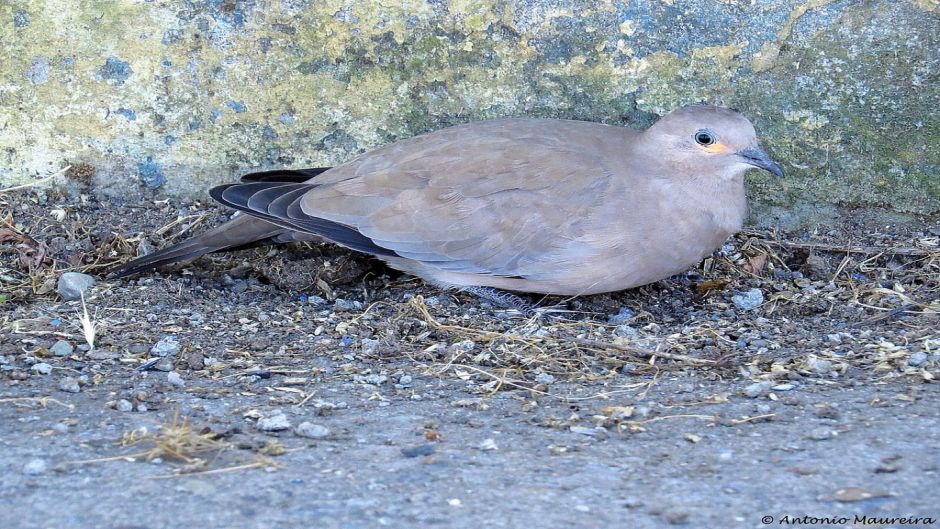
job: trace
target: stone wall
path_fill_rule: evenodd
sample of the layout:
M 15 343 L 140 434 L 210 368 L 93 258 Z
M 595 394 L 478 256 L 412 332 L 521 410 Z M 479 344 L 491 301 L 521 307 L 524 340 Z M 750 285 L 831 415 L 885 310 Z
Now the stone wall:
M 72 179 L 83 178 L 95 192 L 139 197 L 166 194 L 202 196 L 206 187 L 254 169 L 330 165 L 394 140 L 469 120 L 522 115 L 559 117 L 645 126 L 673 107 L 693 103 L 716 103 L 743 110 L 755 123 L 767 148 L 789 173 L 782 182 L 758 173 L 750 179 L 756 220 L 819 220 L 841 207 L 873 208 L 902 213 L 939 213 L 940 201 L 940 0 L 646 0 L 596 1 L 410 0 L 312 1 L 288 0 L 161 0 L 41 1 L 0 0 L 0 186 L 22 184 L 72 163 Z

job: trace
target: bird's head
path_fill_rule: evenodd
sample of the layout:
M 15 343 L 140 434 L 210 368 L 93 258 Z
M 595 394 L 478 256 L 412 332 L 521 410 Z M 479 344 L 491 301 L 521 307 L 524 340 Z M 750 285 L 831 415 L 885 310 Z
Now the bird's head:
M 644 132 L 647 149 L 653 149 L 662 162 L 675 167 L 682 172 L 689 171 L 691 175 L 713 174 L 720 178 L 732 179 L 740 176 L 749 169 L 755 167 L 763 169 L 779 177 L 783 177 L 783 170 L 760 146 L 753 126 L 745 116 L 732 110 L 715 106 L 691 106 L 678 109 L 668 114 Z

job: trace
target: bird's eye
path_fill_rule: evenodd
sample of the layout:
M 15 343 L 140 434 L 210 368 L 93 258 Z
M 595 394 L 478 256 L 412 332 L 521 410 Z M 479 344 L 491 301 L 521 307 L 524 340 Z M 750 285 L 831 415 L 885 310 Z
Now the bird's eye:
M 693 135 L 694 139 L 699 145 L 706 146 L 710 146 L 714 144 L 717 140 L 716 136 L 712 133 L 706 130 L 699 130 Z

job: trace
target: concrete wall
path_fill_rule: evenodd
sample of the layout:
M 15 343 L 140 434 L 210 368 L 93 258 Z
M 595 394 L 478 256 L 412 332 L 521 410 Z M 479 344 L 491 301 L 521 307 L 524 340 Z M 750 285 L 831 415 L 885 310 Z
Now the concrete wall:
M 940 213 L 940 0 L 623 0 L 619 1 L 385 0 L 340 1 L 260 0 L 56 0 L 0 0 L 0 186 L 24 183 L 71 162 L 96 192 L 141 197 L 162 193 L 201 195 L 206 187 L 252 169 L 330 165 L 391 141 L 468 120 L 521 115 L 563 117 L 643 126 L 675 106 L 706 101 L 743 110 L 755 122 L 766 146 L 789 172 L 783 183 L 756 173 L 751 182 L 756 218 L 789 220 L 825 217 L 836 206 L 885 208 L 902 213 Z

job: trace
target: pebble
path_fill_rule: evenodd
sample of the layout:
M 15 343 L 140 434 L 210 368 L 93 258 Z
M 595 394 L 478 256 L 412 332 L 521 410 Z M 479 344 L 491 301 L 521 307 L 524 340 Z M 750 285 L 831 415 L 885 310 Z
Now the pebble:
M 315 439 L 321 439 L 329 436 L 330 430 L 324 426 L 304 421 L 295 427 L 294 432 L 298 436 Z
M 163 357 L 158 360 L 151 368 L 158 371 L 167 372 L 172 371 L 174 366 L 174 362 L 171 358 Z
M 498 450 L 498 446 L 494 439 L 488 438 L 481 442 L 478 448 L 483 451 L 489 451 Z
M 64 392 L 71 393 L 79 393 L 81 389 L 78 382 L 75 378 L 71 377 L 65 377 L 59 382 L 58 389 Z
M 808 366 L 810 370 L 814 373 L 819 374 L 826 374 L 832 371 L 832 362 L 828 360 L 813 359 L 808 362 Z
M 381 342 L 377 339 L 365 338 L 361 340 L 361 350 L 364 355 L 368 355 L 370 356 L 375 355 Z
M 398 384 L 402 386 L 403 387 L 411 387 L 413 381 L 413 377 L 410 375 L 403 375 L 398 379 Z
M 167 381 L 169 384 L 181 387 L 185 385 L 183 378 L 175 371 L 170 371 L 172 372 L 167 373 Z
M 626 338 L 636 338 L 639 336 L 639 332 L 634 328 L 628 325 L 622 324 L 614 328 L 613 333 L 616 336 Z
M 775 391 L 790 391 L 794 389 L 796 385 L 788 383 L 783 383 L 785 384 L 781 384 L 773 386 L 772 389 Z
M 754 383 L 745 387 L 743 391 L 746 396 L 752 398 L 756 398 L 768 395 L 773 386 L 773 383 L 768 381 L 763 381 L 761 382 Z
M 96 284 L 95 278 L 89 275 L 75 272 L 66 272 L 59 277 L 56 290 L 59 295 L 66 301 L 72 301 L 81 299 L 83 294 Z
M 168 335 L 163 337 L 151 348 L 150 353 L 155 356 L 163 357 L 176 355 L 180 350 L 180 344 L 176 337 L 171 335 Z
M 379 385 L 383 384 L 388 380 L 388 376 L 377 374 L 370 374 L 365 376 L 362 380 L 366 383 L 374 385 Z
M 133 409 L 133 404 L 129 401 L 125 399 L 119 399 L 115 404 L 115 409 L 122 412 L 131 412 Z
M 64 340 L 58 340 L 50 349 L 54 356 L 61 357 L 65 357 L 69 356 L 73 353 L 74 349 L 72 345 L 68 342 Z
M 916 367 L 920 367 L 927 363 L 928 357 L 926 353 L 922 351 L 919 351 L 914 353 L 908 358 L 907 363 L 909 366 Z
M 107 360 L 116 359 L 120 357 L 118 353 L 111 351 L 95 349 L 88 352 L 85 356 L 86 359 L 99 361 L 102 360 Z
M 337 298 L 334 303 L 333 310 L 342 311 L 359 311 L 364 307 L 360 301 L 354 301 L 346 300 L 341 298 Z
M 834 434 L 831 428 L 825 427 L 824 426 L 816 428 L 809 432 L 807 436 L 809 439 L 818 441 L 831 439 Z
M 471 340 L 462 340 L 451 345 L 449 348 L 452 352 L 470 352 L 474 350 L 476 346 L 475 342 Z
M 269 416 L 263 417 L 257 420 L 256 426 L 259 430 L 267 432 L 280 431 L 291 429 L 291 423 L 284 413 L 279 412 Z
M 314 305 L 323 305 L 327 304 L 327 300 L 321 296 L 315 295 L 310 295 L 307 299 L 307 303 Z
M 46 461 L 42 459 L 33 459 L 28 462 L 23 468 L 23 473 L 27 475 L 39 475 L 44 473 L 47 471 L 48 465 Z
M 732 296 L 732 301 L 735 306 L 743 310 L 751 310 L 760 306 L 764 301 L 764 297 L 762 291 L 756 288 L 753 288 L 745 292 L 740 292 Z
M 428 456 L 434 454 L 435 450 L 435 447 L 434 443 L 427 442 L 418 445 L 401 448 L 402 455 L 410 458 L 422 456 Z
M 45 375 L 49 375 L 52 371 L 52 367 L 49 363 L 40 362 L 42 363 L 37 363 L 31 366 L 30 370 L 38 374 Z
M 608 316 L 608 323 L 615 325 L 620 325 L 624 324 L 628 322 L 635 317 L 635 313 L 631 310 L 625 307 L 622 307 L 617 314 Z
M 535 376 L 535 381 L 540 384 L 550 385 L 555 382 L 555 377 L 549 374 L 545 373 L 540 373 Z

